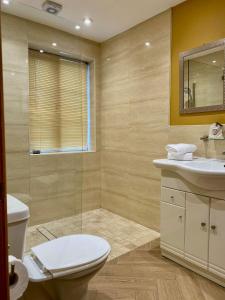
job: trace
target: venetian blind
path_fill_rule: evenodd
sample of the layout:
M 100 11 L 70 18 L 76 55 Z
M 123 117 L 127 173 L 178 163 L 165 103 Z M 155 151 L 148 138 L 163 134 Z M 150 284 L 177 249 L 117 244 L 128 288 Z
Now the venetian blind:
M 77 150 L 87 150 L 88 128 L 88 64 L 80 61 L 69 60 L 53 54 L 41 53 L 35 50 L 29 50 L 29 93 L 30 139 L 30 148 L 31 152 L 37 151 L 44 152 L 70 151 Z

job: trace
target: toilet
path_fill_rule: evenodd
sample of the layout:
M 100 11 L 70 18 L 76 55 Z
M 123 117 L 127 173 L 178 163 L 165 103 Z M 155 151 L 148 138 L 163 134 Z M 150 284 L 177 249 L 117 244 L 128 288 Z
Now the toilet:
M 91 278 L 102 268 L 106 261 L 110 252 L 111 248 L 108 242 L 102 238 L 97 236 L 85 234 L 78 234 L 65 236 L 52 240 L 31 248 L 31 253 L 24 256 L 24 250 L 26 230 L 29 217 L 29 208 L 23 203 L 11 195 L 7 195 L 8 213 L 8 232 L 10 248 L 9 249 L 9 254 L 21 259 L 28 270 L 30 282 L 28 289 L 24 296 L 24 299 L 31 299 L 54 300 L 65 300 L 71 299 L 82 300 L 86 299 L 88 284 Z

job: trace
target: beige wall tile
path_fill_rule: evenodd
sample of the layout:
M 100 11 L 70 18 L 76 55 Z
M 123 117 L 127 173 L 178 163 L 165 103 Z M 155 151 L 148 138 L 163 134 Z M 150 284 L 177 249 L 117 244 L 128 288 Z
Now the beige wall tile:
M 57 156 L 53 155 L 30 155 L 30 175 L 31 177 L 35 177 L 45 175 L 47 175 L 57 171 Z
M 83 184 L 83 190 L 94 189 L 95 189 L 99 188 L 100 184 L 100 170 L 96 170 L 92 171 L 87 171 L 83 172 L 83 178 L 82 176 Z
M 101 198 L 101 192 L 99 188 L 95 189 L 91 189 L 85 190 L 82 191 L 82 211 L 84 212 L 96 209 L 100 207 L 101 205 L 101 201 L 100 196 Z
M 31 200 L 32 202 L 37 201 L 48 199 L 50 197 L 57 196 L 58 177 L 58 175 L 56 172 L 48 175 L 44 175 L 30 178 L 30 192 Z
M 14 93 L 4 93 L 4 103 L 5 123 L 7 125 L 24 125 L 24 126 L 28 124 L 28 106 L 27 95 L 24 95 L 22 91 L 17 91 L 17 95 Z
M 7 38 L 12 40 L 25 41 L 25 43 L 28 39 L 27 38 L 27 24 L 26 20 L 18 18 L 15 16 L 10 15 L 6 14 L 1 14 L 1 30 L 2 36 L 3 38 Z
M 129 138 L 128 140 L 129 129 L 127 128 L 110 128 L 104 129 L 102 127 L 101 134 L 101 144 L 103 149 L 107 148 L 110 149 L 123 151 L 127 151 L 127 150 L 129 146 Z
M 83 162 L 82 169 L 84 171 L 91 171 L 100 170 L 100 161 L 101 155 L 100 157 L 100 152 L 91 152 L 83 155 L 82 164 Z
M 169 87 L 170 53 L 170 12 L 168 11 L 149 20 L 102 44 L 102 75 L 101 108 L 101 182 L 102 191 L 101 198 L 103 207 L 146 226 L 159 229 L 159 222 L 160 176 L 160 172 L 153 165 L 152 160 L 165 156 L 165 146 L 168 142 L 169 128 L 168 124 L 169 116 Z M 146 41 L 151 43 L 150 47 L 145 46 Z
M 110 170 L 104 171 L 106 170 L 102 171 L 102 175 L 101 180 L 102 178 L 102 182 L 101 186 L 103 191 L 111 192 L 117 194 L 121 196 L 127 196 L 129 189 L 128 174 L 125 172 L 117 172 Z M 126 209 L 124 206 L 124 210 Z
M 129 126 L 129 119 L 130 105 L 128 104 L 123 104 L 119 105 L 118 103 L 118 105 L 107 107 L 102 109 L 101 122 L 101 128 L 105 129 L 110 128 L 108 129 L 112 128 L 114 129 L 117 128 L 121 128 Z
M 30 225 L 34 225 L 39 224 L 46 222 L 47 222 L 61 218 L 70 216 L 81 212 L 80 198 L 76 199 L 76 197 L 73 193 L 72 195 L 65 195 L 63 198 L 55 196 L 56 197 L 49 197 L 49 198 L 42 201 L 31 201 L 29 204 L 30 212 L 31 214 Z
M 26 178 L 8 179 L 7 182 L 7 193 L 12 195 L 19 199 L 25 203 L 29 205 L 29 201 L 31 200 L 30 191 L 30 178 L 28 177 Z
M 101 99 L 105 99 L 103 100 L 105 101 L 101 100 L 101 110 L 103 107 L 110 106 L 115 106 L 129 103 L 129 92 L 131 87 L 131 83 L 128 78 L 124 78 L 126 79 L 109 82 L 102 82 L 101 87 Z
M 29 178 L 30 175 L 29 170 L 29 165 L 30 163 L 29 158 L 29 154 L 26 152 L 12 152 L 6 154 L 6 160 L 7 174 L 7 178 L 10 179 L 14 179 Z
M 29 92 L 28 61 L 28 46 L 44 48 L 49 51 L 56 51 L 50 44 L 57 41 L 58 49 L 67 53 L 71 53 L 76 58 L 93 61 L 92 67 L 93 80 L 91 105 L 96 109 L 96 113 L 92 114 L 92 124 L 93 132 L 97 132 L 98 143 L 100 143 L 100 95 L 99 90 L 100 84 L 99 80 L 100 72 L 100 44 L 39 24 L 18 18 L 10 15 L 2 14 L 3 59 L 6 136 L 7 168 L 8 178 L 8 193 L 12 194 L 28 204 L 31 210 L 31 223 L 36 224 L 56 218 L 61 218 L 65 216 L 72 215 L 77 211 L 81 211 L 82 191 L 83 180 L 85 190 L 87 207 L 94 208 L 100 207 L 100 153 L 84 154 L 86 153 L 29 156 L 29 127 L 28 96 Z M 94 202 L 94 195 L 98 198 Z
M 128 153 L 128 152 L 112 150 L 108 149 L 103 149 L 101 152 L 101 172 L 103 172 L 109 170 L 114 171 L 119 173 L 122 172 L 128 172 L 129 166 L 130 168 L 129 163 L 128 158 L 129 160 Z
M 141 155 L 137 153 L 130 153 L 127 155 L 128 161 L 128 172 L 130 175 L 142 177 L 149 179 L 153 179 L 160 180 L 160 170 L 153 165 L 153 160 L 157 158 L 160 158 L 160 154 L 156 155 L 156 154 Z M 161 156 L 162 158 L 165 157 L 164 152 Z
M 29 151 L 29 129 L 27 125 L 26 126 L 22 125 L 7 125 L 5 129 L 6 147 L 6 151 L 7 153 L 18 152 L 24 152 L 28 153 Z
M 2 55 L 3 65 L 3 69 L 15 72 L 27 72 L 28 66 L 28 62 L 27 58 L 28 54 L 28 45 L 27 41 L 22 39 L 18 39 L 18 37 L 15 37 L 15 39 L 13 39 L 9 37 L 3 37 L 2 42 L 3 48 L 2 46 L 2 51 L 3 57 Z

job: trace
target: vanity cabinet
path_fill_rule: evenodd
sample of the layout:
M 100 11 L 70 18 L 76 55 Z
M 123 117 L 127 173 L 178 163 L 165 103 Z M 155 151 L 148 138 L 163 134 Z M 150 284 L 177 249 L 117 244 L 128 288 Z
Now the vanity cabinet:
M 186 259 L 206 269 L 207 267 L 208 249 L 209 217 L 209 198 L 199 195 L 188 193 L 186 193 L 186 213 L 185 236 L 185 259 Z
M 161 231 L 161 249 L 162 255 L 167 257 L 220 284 L 225 286 L 225 200 L 212 197 L 212 194 L 207 195 L 207 192 L 201 191 L 196 190 L 192 191 L 189 185 L 188 189 L 183 187 L 181 183 L 177 184 L 173 180 L 170 188 L 168 182 L 171 182 L 166 179 L 167 186 L 162 186 L 161 191 L 161 202 L 160 206 L 161 212 L 161 223 L 160 227 Z M 184 190 L 177 190 L 178 187 Z
M 184 250 L 184 230 L 185 208 L 181 207 L 167 203 L 162 202 L 161 205 L 161 239 L 162 243 L 164 243 L 165 247 L 169 247 L 170 250 L 180 256 L 183 256 Z
M 210 221 L 209 228 L 210 232 L 209 237 L 209 270 L 214 273 L 225 278 L 225 201 L 221 200 L 213 199 L 211 200 L 210 217 Z

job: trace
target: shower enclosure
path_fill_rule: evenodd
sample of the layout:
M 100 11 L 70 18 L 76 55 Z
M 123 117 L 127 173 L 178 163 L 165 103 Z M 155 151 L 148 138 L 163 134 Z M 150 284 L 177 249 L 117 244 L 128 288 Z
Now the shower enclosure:
M 61 41 L 61 36 L 43 36 L 41 26 L 10 15 L 2 15 L 2 35 L 3 69 L 5 120 L 7 176 L 7 193 L 22 201 L 30 208 L 30 218 L 27 241 L 27 251 L 32 246 L 68 233 L 68 226 L 65 226 L 68 218 L 72 218 L 72 233 L 80 233 L 82 229 L 82 211 L 83 151 L 89 150 L 86 147 L 89 134 L 87 127 L 89 115 L 88 108 L 89 95 L 88 78 L 90 72 L 88 63 L 83 61 L 83 54 L 78 52 L 79 46 L 75 42 L 71 44 L 68 37 L 66 48 L 70 43 L 70 49 L 69 53 L 60 54 L 49 41 L 49 39 Z M 72 60 L 68 55 L 76 51 L 77 60 Z M 51 54 L 39 52 L 42 48 L 48 49 Z M 59 51 L 64 50 L 62 45 Z

